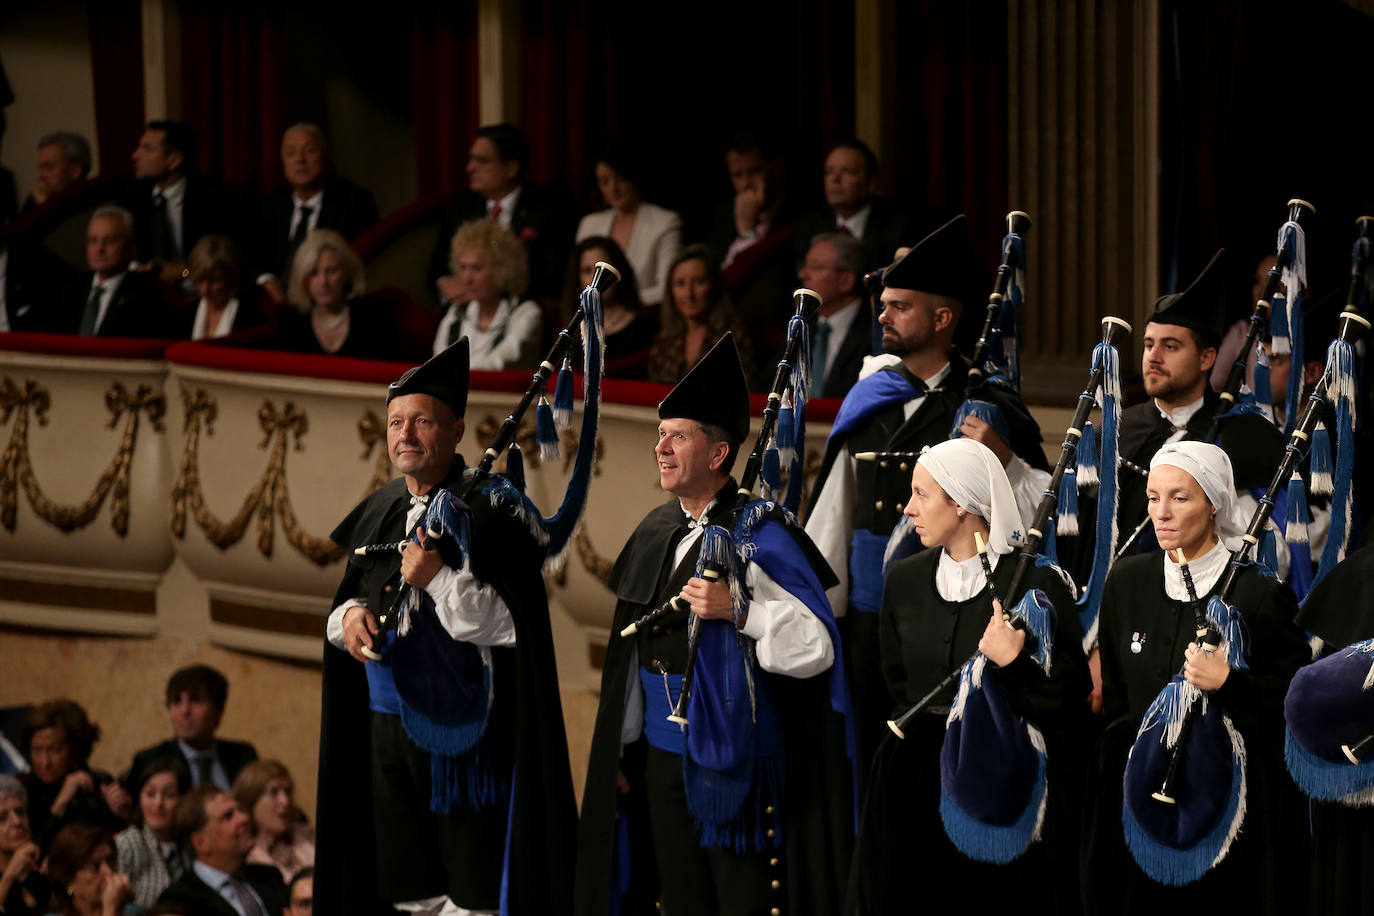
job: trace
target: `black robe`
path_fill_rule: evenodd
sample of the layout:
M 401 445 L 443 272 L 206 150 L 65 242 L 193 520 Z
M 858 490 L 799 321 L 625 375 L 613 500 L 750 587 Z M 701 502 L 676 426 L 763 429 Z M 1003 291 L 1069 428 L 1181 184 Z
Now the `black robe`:
M 844 453 L 851 455 L 868 451 L 915 452 L 948 439 L 957 412 L 967 396 L 968 362 L 952 350 L 948 372 L 940 385 L 926 395 L 910 418 L 904 417 L 904 404 L 892 404 L 877 411 L 847 436 L 830 436 L 807 510 L 806 526 L 814 532 L 814 508 L 834 462 Z M 886 730 L 882 719 L 892 702 L 880 671 L 877 614 L 856 611 L 852 604 L 839 620 L 855 714 L 861 791 L 866 783 L 869 762 Z M 866 530 L 883 537 L 890 535 L 902 517 L 902 508 L 910 497 L 911 467 L 910 462 L 856 462 L 856 492 L 851 520 L 853 530 Z M 999 386 L 982 385 L 976 397 L 999 405 L 1013 433 L 1009 448 L 1034 468 L 1050 470 L 1041 445 L 1041 430 L 1017 394 Z M 923 385 L 901 364 L 885 371 L 898 372 L 922 389 Z
M 989 664 L 985 675 L 999 678 L 1017 714 L 1038 728 L 1045 737 L 1048 787 L 1042 838 L 1011 864 L 997 865 L 969 860 L 947 839 L 940 813 L 940 757 L 949 706 L 955 696 L 956 682 L 934 699 L 931 711 L 917 715 L 900 741 L 887 732 L 873 762 L 845 913 L 882 914 L 913 911 L 917 899 L 922 909 L 978 912 L 1010 911 L 1073 912 L 1077 906 L 1076 869 L 1080 771 L 1076 736 L 1090 685 L 1081 645 L 1082 634 L 1071 594 L 1062 578 L 1051 569 L 1030 568 L 1022 590 L 1041 589 L 1055 607 L 1057 619 L 1049 678 L 1025 652 L 1003 669 Z M 886 578 L 880 620 L 883 674 L 894 699 L 892 717 L 906 711 L 975 653 L 993 610 L 987 587 L 967 601 L 945 601 L 936 590 L 935 577 L 942 550 L 926 550 L 893 563 Z M 1000 595 L 1006 595 L 1019 556 L 1014 554 L 1002 558 L 992 576 Z
M 1308 911 L 1314 913 L 1374 913 L 1374 808 L 1352 806 L 1309 799 L 1312 839 Z M 1374 543 L 1350 554 L 1311 590 L 1296 620 L 1301 627 L 1322 639 L 1327 650 L 1333 651 L 1374 637 L 1374 600 L 1370 599 L 1369 583 L 1374 580 Z
M 611 911 L 618 817 L 628 817 L 631 854 L 629 888 L 619 903 L 622 916 L 656 913 L 659 867 L 653 852 L 643 773 L 647 742 L 643 736 L 620 751 L 627 678 L 635 677 L 636 639 L 619 637 L 619 630 L 654 608 L 673 575 L 672 562 L 675 546 L 690 529 L 679 501 L 675 498 L 650 512 L 631 535 L 615 566 L 609 583 L 619 596 L 605 661 L 580 823 L 575 912 L 581 916 L 603 916 Z M 805 680 L 763 673 L 786 735 L 785 845 L 780 907 L 784 912 L 828 916 L 838 907 L 852 846 L 854 820 L 852 767 L 844 752 L 843 720 L 829 710 L 828 671 Z M 671 653 L 672 633 L 680 643 L 687 616 L 674 612 L 641 638 L 654 640 L 669 671 L 679 672 L 682 659 Z M 788 526 L 797 544 L 797 561 L 811 564 L 824 588 L 835 585 L 834 575 L 801 529 Z M 720 492 L 707 520 L 728 526 L 737 484 L 731 479 Z M 631 792 L 620 795 L 616 774 L 623 772 Z M 691 566 L 697 551 L 689 551 L 682 567 Z
M 481 582 L 493 586 L 513 615 L 516 646 L 492 652 L 498 689 L 505 685 L 509 702 L 495 706 L 493 720 L 504 710 L 505 722 L 490 721 L 487 727 L 509 733 L 514 764 L 514 784 L 509 836 L 472 837 L 472 842 L 510 846 L 509 907 L 511 914 L 567 912 L 571 896 L 576 814 L 542 569 L 545 551 L 533 538 L 528 523 L 494 507 L 483 493 L 468 500 L 472 513 L 472 572 Z M 321 913 L 352 914 L 392 913 L 391 907 L 380 899 L 374 859 L 374 825 L 369 799 L 371 747 L 367 684 L 363 668 L 345 652 L 326 642 L 324 649 L 323 696 L 317 835 L 317 907 Z M 351 556 L 353 546 L 380 542 L 384 524 L 404 515 L 409 502 L 403 477 L 397 478 L 365 498 L 330 537 L 350 552 L 350 559 L 333 606 L 364 593 L 382 594 L 382 584 L 399 565 L 399 556 L 389 554 L 375 561 Z M 458 458 L 443 485 L 459 495 L 470 476 Z
M 1248 671 L 1233 670 L 1215 694 L 1244 741 L 1247 759 L 1247 806 L 1243 825 L 1226 858 L 1194 884 L 1176 888 L 1154 882 L 1142 872 L 1123 843 L 1121 784 L 1126 758 L 1146 711 L 1172 676 L 1181 669 L 1187 644 L 1194 638 L 1194 615 L 1189 604 L 1168 598 L 1164 588 L 1163 552 L 1157 552 L 1118 560 L 1107 580 L 1099 614 L 1105 731 L 1099 749 L 1096 785 L 1088 788 L 1097 810 L 1090 812 L 1084 840 L 1084 900 L 1087 913 L 1158 913 L 1191 906 L 1200 899 L 1222 903 L 1228 910 L 1250 914 L 1301 912 L 1307 847 L 1303 806 L 1283 764 L 1283 700 L 1289 680 L 1310 653 L 1304 637 L 1293 621 L 1297 608 L 1291 590 L 1249 565 L 1240 574 L 1229 601 L 1241 614 L 1249 631 Z M 1225 573 L 1201 600 L 1219 592 Z

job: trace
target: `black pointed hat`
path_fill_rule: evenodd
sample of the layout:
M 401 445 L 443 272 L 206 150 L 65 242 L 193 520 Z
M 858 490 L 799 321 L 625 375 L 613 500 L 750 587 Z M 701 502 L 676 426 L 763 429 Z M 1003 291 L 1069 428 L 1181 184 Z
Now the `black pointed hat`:
M 916 243 L 907 253 L 888 267 L 883 277 L 884 287 L 907 289 L 951 297 L 967 304 L 975 283 L 976 268 L 972 249 L 968 236 L 965 216 L 960 214 Z
M 432 357 L 422 365 L 410 369 L 388 387 L 387 400 L 388 405 L 396 397 L 413 394 L 427 394 L 447 404 L 459 419 L 464 417 L 469 385 L 469 342 L 465 336 Z
M 1180 326 L 1199 332 L 1204 338 L 1204 346 L 1217 347 L 1225 331 L 1227 280 L 1225 276 L 1225 250 L 1220 248 L 1190 286 L 1181 292 L 1162 296 L 1155 303 L 1148 321 L 1156 323 Z
M 721 427 L 730 435 L 732 444 L 741 444 L 748 435 L 750 418 L 749 389 L 733 333 L 727 332 L 687 373 L 658 406 L 659 419 L 685 418 Z

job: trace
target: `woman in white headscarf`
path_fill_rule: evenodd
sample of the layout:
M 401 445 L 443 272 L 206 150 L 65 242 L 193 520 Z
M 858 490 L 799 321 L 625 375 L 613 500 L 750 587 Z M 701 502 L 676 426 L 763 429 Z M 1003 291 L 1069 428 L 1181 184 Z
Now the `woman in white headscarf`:
M 1246 621 L 1248 670 L 1231 670 L 1222 651 L 1206 652 L 1195 647 L 1195 615 L 1176 553 L 1182 549 L 1198 599 L 1204 604 L 1219 591 L 1233 550 L 1240 546 L 1249 521 L 1237 507 L 1230 459 L 1217 445 L 1187 440 L 1163 446 L 1152 459 L 1147 486 L 1147 508 L 1162 550 L 1119 560 L 1108 576 L 1099 613 L 1099 644 L 1102 662 L 1104 731 L 1097 791 L 1089 790 L 1098 806 L 1085 839 L 1085 902 L 1088 912 L 1155 913 L 1190 905 L 1200 899 L 1225 900 L 1240 913 L 1302 912 L 1305 868 L 1290 863 L 1304 857 L 1306 832 L 1300 801 L 1284 770 L 1282 702 L 1288 682 L 1310 653 L 1293 620 L 1298 607 L 1291 591 L 1250 564 L 1242 569 L 1228 600 Z M 1195 883 L 1179 887 L 1161 885 L 1143 873 L 1123 844 L 1121 787 L 1126 756 L 1148 708 L 1179 669 L 1188 681 L 1218 699 L 1244 741 L 1247 762 L 1245 822 L 1224 859 Z
M 1049 746 L 1049 800 L 1038 841 L 1009 865 L 994 865 L 969 859 L 948 840 L 941 816 L 941 748 L 955 687 L 951 684 L 904 729 L 904 740 L 887 739 L 877 753 L 870 778 L 852 875 L 849 912 L 874 913 L 906 912 L 938 900 L 978 900 L 977 911 L 1025 907 L 1027 886 L 1034 884 L 1036 912 L 1075 912 L 1078 805 L 1069 798 L 1055 767 L 1073 763 L 1077 754 L 1059 752 L 1067 721 L 1083 716 L 1089 686 L 1077 613 L 1066 581 L 1053 569 L 1032 566 L 1017 595 L 1006 594 L 1025 533 L 1007 475 L 993 452 L 975 440 L 963 438 L 943 442 L 922 452 L 913 471 L 911 496 L 904 509 L 926 549 L 892 563 L 886 575 L 879 625 L 881 660 L 895 715 L 912 706 L 978 650 L 989 659 L 982 677 L 999 680 L 1016 714 L 1039 729 Z M 1025 633 L 1004 624 L 975 548 L 975 532 L 987 543 L 996 593 L 1013 605 L 1030 589 L 1041 589 L 1057 611 L 1049 676 L 1031 659 Z

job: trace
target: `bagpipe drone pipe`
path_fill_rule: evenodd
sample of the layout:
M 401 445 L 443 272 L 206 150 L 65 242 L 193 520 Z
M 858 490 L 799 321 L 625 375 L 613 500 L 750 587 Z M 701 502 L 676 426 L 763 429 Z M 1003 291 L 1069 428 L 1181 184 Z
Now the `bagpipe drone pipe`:
M 1202 691 L 1176 674 L 1146 712 L 1128 758 L 1124 779 L 1123 824 L 1128 847 L 1143 871 L 1161 884 L 1184 885 L 1195 881 L 1224 859 L 1242 825 L 1246 804 L 1246 754 L 1244 743 L 1216 695 Z M 1330 346 L 1326 371 L 1316 385 L 1286 445 L 1284 457 L 1229 562 L 1217 593 L 1206 602 L 1205 624 L 1199 619 L 1199 647 L 1222 652 L 1232 671 L 1249 669 L 1246 627 L 1241 610 L 1229 603 L 1242 570 L 1250 564 L 1250 552 L 1259 546 L 1281 487 L 1287 486 L 1313 435 L 1324 401 L 1330 396 L 1346 402 L 1354 397 L 1353 343 L 1370 323 L 1351 308 L 1342 313 L 1339 337 Z M 1342 540 L 1335 530 L 1332 539 Z
M 1040 834 L 1047 798 L 1045 741 L 1039 730 L 1016 715 L 998 678 L 987 674 L 987 659 L 979 651 L 945 678 L 909 709 L 887 723 L 893 735 L 903 740 L 912 722 L 957 680 L 958 686 L 948 715 L 941 753 L 941 817 L 951 842 L 971 859 L 1004 864 L 1020 856 Z M 1028 631 L 1024 652 L 1049 675 L 1058 612 L 1041 590 L 1021 590 L 1032 567 L 1053 566 L 1039 551 L 1047 531 L 1052 531 L 1053 517 L 1066 472 L 1072 466 L 1087 417 L 1097 405 L 1100 390 L 1105 401 L 1119 393 L 1119 350 L 1131 332 L 1130 324 L 1112 316 L 1102 320 L 1103 341 L 1095 348 L 1090 379 L 1080 396 L 1051 478 L 1028 530 L 1004 596 L 997 596 L 985 547 L 978 543 L 993 600 L 1001 600 L 1005 625 Z

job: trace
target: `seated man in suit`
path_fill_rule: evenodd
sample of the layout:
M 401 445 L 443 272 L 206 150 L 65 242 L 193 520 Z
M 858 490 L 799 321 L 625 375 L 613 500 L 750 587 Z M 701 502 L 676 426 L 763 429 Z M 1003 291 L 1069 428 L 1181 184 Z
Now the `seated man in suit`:
M 228 682 L 220 672 L 206 665 L 193 665 L 174 672 L 166 687 L 166 704 L 175 737 L 138 752 L 130 769 L 132 779 L 152 760 L 165 755 L 180 755 L 186 760 L 194 786 L 209 782 L 228 792 L 240 770 L 259 756 L 250 743 L 217 739 L 215 734 L 221 720 L 227 699 Z M 126 782 L 125 789 L 131 791 L 131 785 Z
M 134 214 L 136 230 L 135 242 L 138 259 L 169 285 L 182 285 L 187 294 L 191 294 L 186 256 L 204 234 L 218 233 L 238 238 L 241 230 L 238 202 L 218 181 L 196 173 L 193 167 L 196 139 L 190 128 L 175 121 L 158 120 L 148 123 L 132 156 L 135 180 L 121 198 L 120 203 Z
M 57 131 L 41 136 L 38 146 L 37 171 L 34 187 L 23 203 L 21 213 L 44 203 L 70 186 L 87 178 L 92 165 L 92 157 L 89 143 L 84 136 L 68 131 Z
M 860 287 L 864 250 L 859 239 L 845 233 L 831 232 L 816 236 L 799 271 L 801 283 L 821 296 L 822 304 L 814 320 L 812 335 L 812 391 L 816 397 L 843 397 L 857 380 L 864 356 L 871 354 L 872 316 Z
M 899 246 L 910 241 L 911 220 L 890 201 L 876 195 L 879 167 L 877 157 L 863 141 L 853 138 L 839 144 L 827 154 L 824 165 L 824 186 L 825 205 L 799 218 L 795 244 L 797 260 L 803 259 L 816 235 L 827 232 L 844 232 L 863 242 L 864 253 L 860 275 L 891 263 Z
M 195 854 L 192 867 L 166 889 L 159 898 L 159 904 L 171 904 L 203 916 L 278 916 L 287 906 L 287 894 L 278 869 L 272 865 L 245 864 L 246 857 L 253 844 L 252 822 L 250 817 L 231 796 L 212 783 L 197 786 L 180 799 L 173 816 L 175 832 L 181 842 Z
M 62 331 L 58 300 L 62 288 L 71 281 L 73 271 L 64 260 L 40 245 L 34 245 L 23 239 L 6 239 L 0 234 L 0 331 Z
M 129 271 L 129 264 L 132 254 L 133 216 L 123 207 L 108 205 L 96 209 L 87 224 L 87 262 L 90 272 L 77 277 L 60 297 L 58 311 L 52 322 L 41 322 L 35 329 L 102 337 L 171 337 L 174 333 L 172 311 L 163 293 L 148 274 Z
M 480 127 L 472 144 L 466 169 L 470 188 L 453 196 L 446 204 L 440 219 L 440 228 L 430 263 L 429 280 L 437 289 L 441 306 L 466 301 L 463 285 L 449 270 L 450 247 L 454 234 L 464 222 L 483 219 L 496 221 L 516 235 L 524 243 L 529 259 L 529 285 L 524 297 L 549 301 L 560 294 L 571 235 L 569 222 L 548 191 L 526 180 L 531 153 L 527 136 L 516 126 L 504 123 Z
M 371 192 L 333 173 L 328 140 L 318 126 L 310 123 L 298 123 L 285 130 L 281 153 L 284 175 L 288 185 L 269 196 L 259 217 L 257 234 L 259 282 L 277 304 L 284 301 L 283 282 L 289 275 L 294 255 L 309 231 L 318 228 L 334 229 L 351 242 L 378 221 L 378 208 Z

